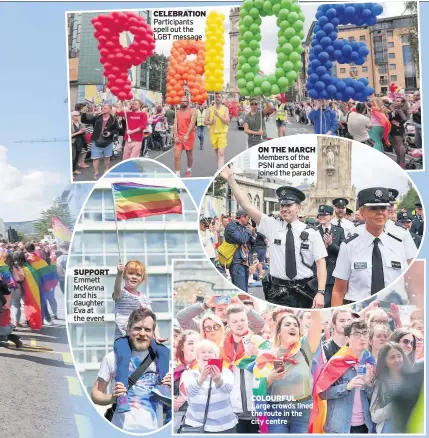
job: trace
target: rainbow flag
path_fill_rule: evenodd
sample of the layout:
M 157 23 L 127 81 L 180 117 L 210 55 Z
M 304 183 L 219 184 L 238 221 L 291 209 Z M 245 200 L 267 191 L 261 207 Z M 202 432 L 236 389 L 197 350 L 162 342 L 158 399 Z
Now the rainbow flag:
M 9 284 L 12 278 L 12 275 L 7 265 L 1 260 L 0 261 L 0 279 L 4 281 L 2 282 L 7 285 Z
M 55 265 L 48 265 L 45 260 L 35 253 L 28 253 L 27 256 L 27 261 L 31 266 L 37 273 L 40 278 L 41 290 L 47 292 L 56 287 L 58 282 L 58 277 Z
M 55 236 L 57 238 L 64 241 L 70 242 L 71 240 L 72 235 L 72 231 L 67 228 L 61 221 L 58 217 L 54 216 L 52 216 L 52 223 L 53 233 Z
M 145 217 L 163 214 L 182 214 L 182 205 L 177 188 L 170 188 L 144 185 L 130 182 L 113 183 L 112 187 L 117 220 L 122 220 Z
M 28 263 L 23 266 L 24 276 L 24 281 L 23 285 L 24 289 L 24 302 L 25 314 L 31 329 L 36 330 L 41 329 L 43 320 L 42 318 L 41 302 L 39 284 L 39 277 L 34 269 Z

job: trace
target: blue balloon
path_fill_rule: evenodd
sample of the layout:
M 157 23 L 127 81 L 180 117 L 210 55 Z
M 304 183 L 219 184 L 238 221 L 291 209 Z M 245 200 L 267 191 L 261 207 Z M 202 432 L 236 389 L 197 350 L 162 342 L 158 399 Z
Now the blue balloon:
M 343 101 L 344 99 L 343 93 L 339 92 L 337 92 L 334 97 L 335 100 L 339 101 Z
M 321 51 L 322 53 L 324 49 L 319 43 L 318 45 L 314 46 L 313 51 L 314 54 L 316 55 L 320 55 Z
M 342 51 L 343 55 L 346 56 L 350 56 L 352 52 L 352 47 L 349 45 L 347 44 L 343 46 Z
M 325 47 L 326 47 L 332 44 L 332 40 L 328 37 L 325 37 L 320 40 L 320 44 Z
M 306 86 L 307 90 L 315 89 L 314 88 L 314 84 L 310 82 L 307 82 Z
M 329 97 L 329 96 L 326 90 L 322 90 L 320 93 L 320 98 L 324 99 L 328 99 Z
M 318 68 L 317 66 L 316 73 L 320 76 L 324 75 L 327 71 L 327 69 L 323 66 L 319 66 Z
M 319 25 L 319 26 L 323 27 L 325 25 L 329 22 L 328 18 L 325 16 L 321 16 L 323 17 L 320 17 L 318 21 Z
M 315 83 L 319 80 L 319 76 L 315 73 L 312 73 L 309 77 L 309 82 L 314 84 Z
M 322 51 L 318 53 L 318 58 L 322 64 L 329 60 L 329 54 L 327 52 L 323 51 Z
M 315 33 L 319 31 L 320 29 L 321 31 L 321 26 L 317 24 L 314 26 L 313 32 Z
M 307 74 L 310 75 L 313 73 L 313 70 L 310 66 L 307 70 Z
M 336 4 L 333 6 L 336 10 L 337 11 L 337 15 L 339 15 L 343 14 L 345 9 L 345 5 L 340 3 L 341 4 Z
M 354 61 L 355 64 L 361 66 L 359 65 L 364 65 L 366 61 L 366 59 L 364 58 L 359 58 L 358 60 Z
M 319 81 L 314 84 L 314 86 L 315 90 L 320 91 L 324 90 L 325 88 L 325 84 L 323 82 Z
M 331 8 L 327 10 L 325 14 L 328 19 L 331 19 L 337 16 L 337 11 L 333 8 L 331 6 Z
M 340 50 L 335 50 L 333 55 L 336 60 L 339 60 L 342 56 L 342 51 Z
M 335 50 L 342 50 L 342 48 L 344 44 L 344 40 L 340 39 L 338 39 L 334 41 L 333 44 L 332 44 Z
M 319 30 L 316 34 L 316 36 L 319 41 L 323 38 L 326 37 L 326 34 L 323 30 Z
M 326 11 L 330 9 L 331 7 L 328 3 L 328 5 L 326 4 L 321 6 L 321 10 L 326 16 Z
M 368 86 L 369 82 L 370 81 L 366 78 L 361 78 L 357 80 L 362 83 L 363 83 L 364 86 Z
M 368 9 L 363 9 L 362 14 L 361 12 L 361 17 L 366 20 L 367 19 L 371 17 L 372 15 L 372 11 Z
M 316 89 L 310 89 L 308 92 L 309 97 L 313 99 L 318 99 L 319 97 L 319 95 Z
M 317 59 L 317 56 L 316 55 L 312 53 L 309 57 L 309 60 L 312 61 Z
M 370 95 L 374 94 L 374 89 L 372 87 L 368 86 L 367 85 L 364 89 L 364 94 L 367 96 L 372 96 Z
M 354 96 L 354 100 L 360 102 L 365 102 L 367 100 L 364 94 L 362 93 L 356 93 Z
M 366 23 L 368 26 L 372 26 L 376 24 L 377 22 L 377 18 L 374 16 L 370 17 L 366 22 Z
M 371 9 L 373 15 L 376 16 L 380 15 L 383 11 L 383 7 L 379 4 L 375 3 L 376 4 L 371 4 L 373 5 Z
M 357 93 L 358 92 L 363 92 L 363 91 L 365 87 L 362 82 L 356 80 L 355 82 L 354 80 L 353 86 Z
M 313 40 L 312 38 L 311 45 L 313 47 L 315 46 L 318 45 L 318 41 L 314 38 Z
M 350 56 L 350 58 L 353 62 L 357 61 L 360 57 L 358 52 L 354 51 L 353 51 Z
M 325 52 L 328 53 L 329 57 L 330 56 L 331 58 L 334 53 L 334 47 L 332 45 L 328 45 L 330 46 L 325 47 Z
M 332 83 L 334 78 L 328 73 L 324 73 L 320 78 L 321 81 L 325 83 L 325 85 L 328 85 Z
M 316 19 L 320 19 L 324 14 L 322 12 L 318 11 L 315 16 Z
M 338 36 L 338 33 L 334 31 L 332 32 L 327 36 L 333 41 L 337 40 Z
M 361 57 L 364 57 L 368 55 L 369 53 L 369 49 L 365 46 L 361 46 L 360 48 L 359 46 L 358 52 Z
M 333 64 L 329 59 L 328 61 L 326 61 L 324 65 L 327 70 L 330 70 L 332 68 Z
M 321 62 L 317 59 L 316 59 L 311 62 L 311 66 L 313 69 L 317 69 L 317 67 L 321 66 Z
M 338 17 L 333 17 L 335 18 L 332 18 L 330 22 L 331 22 L 331 23 L 335 28 L 339 25 L 340 21 Z M 337 10 L 338 12 L 338 9 Z
M 326 88 L 327 94 L 328 92 L 329 97 L 334 97 L 335 93 L 336 95 L 337 90 L 335 86 L 333 85 L 328 85 Z
M 340 58 L 336 61 L 340 64 L 347 64 L 348 62 L 346 58 L 342 57 Z
M 353 51 L 358 51 L 360 47 L 359 43 L 355 41 L 354 41 L 350 43 L 351 46 Z
M 340 21 L 339 22 L 340 25 L 344 25 L 348 24 L 350 19 L 345 15 L 341 15 L 339 18 Z
M 360 15 L 362 12 L 364 8 L 364 5 L 361 3 L 357 3 L 353 4 L 353 6 L 355 10 L 357 15 Z
M 346 87 L 343 93 L 345 97 L 349 99 L 353 97 L 355 93 L 353 87 L 348 87 L 350 86 Z
M 328 23 L 323 26 L 323 30 L 327 33 L 326 34 L 332 33 L 330 32 L 334 31 L 334 26 L 330 23 Z
M 355 15 L 355 8 L 351 6 L 347 6 L 344 11 L 344 15 L 349 18 L 349 19 Z
M 341 80 L 337 80 L 335 84 L 336 87 L 338 92 L 344 92 L 345 88 L 346 88 L 346 84 Z

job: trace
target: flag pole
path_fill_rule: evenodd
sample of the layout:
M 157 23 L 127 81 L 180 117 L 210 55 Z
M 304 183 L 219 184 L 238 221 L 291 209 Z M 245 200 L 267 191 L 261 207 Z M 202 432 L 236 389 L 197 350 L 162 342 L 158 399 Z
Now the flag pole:
M 117 219 L 116 208 L 115 198 L 113 188 L 113 183 L 112 186 L 112 192 L 114 211 L 114 216 L 116 231 L 118 248 L 119 258 L 119 262 L 123 262 L 122 261 L 120 246 L 119 235 Z

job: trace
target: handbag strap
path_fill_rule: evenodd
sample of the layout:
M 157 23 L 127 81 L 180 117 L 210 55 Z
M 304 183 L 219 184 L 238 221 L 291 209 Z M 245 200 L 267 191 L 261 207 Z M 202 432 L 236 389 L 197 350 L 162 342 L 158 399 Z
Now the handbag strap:
M 138 380 L 144 373 L 154 360 L 155 358 L 155 354 L 152 348 L 149 345 L 149 353 L 146 357 L 133 373 L 129 376 L 128 381 L 128 389 L 130 389 Z
M 210 400 L 212 388 L 212 378 L 210 378 L 208 395 L 206 404 L 204 416 L 203 423 L 203 431 L 204 433 L 204 429 L 207 419 L 208 413 Z

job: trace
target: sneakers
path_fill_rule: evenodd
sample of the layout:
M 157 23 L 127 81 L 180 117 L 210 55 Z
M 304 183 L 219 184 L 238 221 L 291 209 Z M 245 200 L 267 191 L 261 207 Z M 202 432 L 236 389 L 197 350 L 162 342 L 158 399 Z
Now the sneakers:
M 124 413 L 130 411 L 130 406 L 129 406 L 127 394 L 124 394 L 117 398 L 116 405 L 116 412 L 119 413 Z
M 51 321 L 47 321 L 45 320 L 43 324 L 43 325 L 48 326 L 52 326 L 55 324 Z
M 152 391 L 152 393 L 156 399 L 163 403 L 166 407 L 171 407 L 172 403 L 171 388 L 166 385 L 157 385 Z
M 54 314 L 52 318 L 56 320 L 59 320 L 58 316 L 55 314 Z
M 190 178 L 192 176 L 191 171 L 187 170 L 189 171 L 186 171 L 185 176 L 185 178 Z

